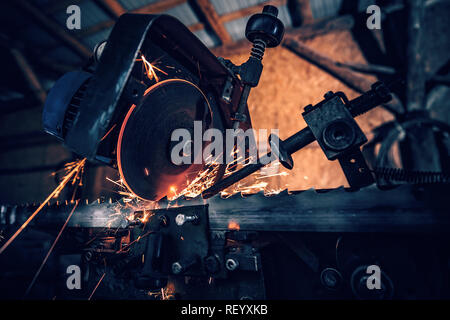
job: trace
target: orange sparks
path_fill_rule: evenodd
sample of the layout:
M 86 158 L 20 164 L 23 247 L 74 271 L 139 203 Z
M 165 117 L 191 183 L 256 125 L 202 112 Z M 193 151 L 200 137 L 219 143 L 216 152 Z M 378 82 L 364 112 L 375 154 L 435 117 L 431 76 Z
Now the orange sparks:
M 102 281 L 106 274 L 107 273 L 103 273 L 103 274 L 95 287 L 89 297 L 88 300 L 92 300 L 91 299 L 96 291 L 98 287 Z
M 177 194 L 175 188 L 173 193 L 172 187 L 170 191 L 174 195 L 167 198 L 171 201 L 175 200 L 182 196 L 190 198 L 194 198 L 201 194 L 205 190 L 212 186 L 214 184 L 218 170 L 219 170 L 219 164 L 209 164 L 207 168 L 199 173 L 193 181 L 187 181 L 187 187 Z
M 230 220 L 232 221 L 229 221 L 228 225 L 228 229 L 231 230 L 238 231 L 240 230 L 240 226 L 236 221 Z
M 35 217 L 49 202 L 52 198 L 57 198 L 65 187 L 70 181 L 73 186 L 78 180 L 81 184 L 81 177 L 84 171 L 84 167 L 86 162 L 86 158 L 72 162 L 66 164 L 64 169 L 66 173 L 59 185 L 50 194 L 40 205 L 33 213 L 22 225 L 4 245 L 0 249 L 0 254 L 2 254 L 6 249 L 15 239 L 28 225 Z
M 136 60 L 138 61 L 142 61 L 146 72 L 147 77 L 151 80 L 156 80 L 154 81 L 158 82 L 160 81 L 156 73 L 156 71 L 157 71 L 166 75 L 168 75 L 168 74 L 155 66 L 146 59 L 144 55 L 141 55 L 141 59 Z

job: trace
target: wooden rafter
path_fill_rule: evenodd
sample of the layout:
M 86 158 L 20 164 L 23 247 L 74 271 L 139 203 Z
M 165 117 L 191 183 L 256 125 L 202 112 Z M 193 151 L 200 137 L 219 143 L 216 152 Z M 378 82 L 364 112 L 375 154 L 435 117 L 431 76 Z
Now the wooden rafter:
M 133 10 L 132 13 L 158 13 L 166 11 L 172 8 L 182 4 L 186 3 L 186 0 L 167 0 L 163 1 L 160 1 L 146 5 L 140 8 Z
M 311 24 L 307 24 L 298 28 L 286 29 L 285 38 L 289 37 L 293 37 L 299 40 L 304 40 L 308 39 L 331 32 L 339 30 L 350 30 L 354 25 L 354 18 L 350 15 L 345 15 L 343 16 L 330 18 L 317 21 Z M 252 45 L 246 38 L 231 44 L 213 49 L 214 54 L 221 56 L 226 56 L 229 54 L 237 54 L 249 52 Z
M 143 7 L 130 11 L 132 13 L 138 13 L 142 14 L 147 13 L 158 13 L 166 11 L 178 5 L 180 5 L 186 2 L 186 0 L 171 0 L 153 3 L 152 3 Z M 78 38 L 82 38 L 96 33 L 114 26 L 115 22 L 114 20 L 107 20 L 99 23 L 88 28 L 85 28 L 81 30 L 76 34 Z M 194 32 L 199 30 L 204 29 L 204 23 L 199 22 L 187 27 L 191 30 L 190 31 Z
M 197 4 L 204 15 L 208 23 L 213 30 L 219 38 L 223 44 L 227 44 L 232 42 L 232 39 L 230 35 L 223 24 L 220 20 L 220 18 L 212 4 L 209 0 L 197 0 Z
M 99 23 L 88 28 L 83 28 L 75 33 L 78 38 L 83 38 L 99 32 L 112 27 L 114 26 L 115 22 L 114 20 L 108 20 Z
M 314 19 L 313 18 L 312 10 L 311 9 L 310 0 L 294 0 L 289 3 L 289 10 L 290 8 L 293 24 L 294 26 L 298 26 L 312 23 Z
M 91 56 L 91 52 L 89 48 L 82 43 L 76 38 L 67 32 L 65 29 L 42 13 L 39 9 L 35 7 L 26 0 L 17 0 L 13 3 L 18 6 L 25 12 L 35 19 L 36 22 L 54 36 L 61 41 L 66 44 L 79 55 L 83 58 L 88 58 Z
M 109 14 L 115 18 L 119 17 L 126 12 L 125 8 L 116 0 L 96 0 L 97 3 L 106 10 Z
M 268 5 L 272 5 L 278 7 L 285 5 L 287 2 L 287 0 L 270 0 L 272 1 L 267 1 L 250 7 L 244 8 L 240 10 L 232 12 L 222 15 L 218 18 L 221 23 L 224 23 L 238 19 L 252 15 L 252 14 L 261 13 L 264 6 Z
M 53 1 L 46 5 L 43 9 L 44 14 L 49 15 L 62 11 L 64 11 L 71 5 L 78 5 L 83 1 L 81 0 L 53 0 Z
M 11 54 L 14 58 L 18 66 L 19 67 L 28 83 L 29 87 L 34 94 L 38 101 L 39 101 L 43 104 L 45 102 L 47 95 L 35 73 L 25 57 L 17 48 L 10 49 Z

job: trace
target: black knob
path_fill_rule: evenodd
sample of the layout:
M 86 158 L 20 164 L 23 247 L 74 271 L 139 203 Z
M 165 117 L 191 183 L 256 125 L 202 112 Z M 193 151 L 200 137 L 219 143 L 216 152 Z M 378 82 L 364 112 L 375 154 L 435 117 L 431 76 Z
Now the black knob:
M 284 25 L 282 21 L 277 18 L 278 12 L 278 8 L 269 5 L 264 7 L 263 12 L 258 14 L 252 15 L 249 20 L 246 27 L 245 34 L 248 40 L 254 43 L 258 40 L 264 41 L 265 45 L 270 48 L 278 46 L 281 42 L 283 38 L 284 34 Z

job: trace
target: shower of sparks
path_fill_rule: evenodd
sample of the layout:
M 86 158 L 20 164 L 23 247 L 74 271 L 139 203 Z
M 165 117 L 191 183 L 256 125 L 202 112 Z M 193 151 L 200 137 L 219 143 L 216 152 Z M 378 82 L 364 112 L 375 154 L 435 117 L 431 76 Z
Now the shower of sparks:
M 270 196 L 278 194 L 287 188 L 275 188 L 271 187 L 269 182 L 263 180 L 270 178 L 278 176 L 288 176 L 290 173 L 283 171 L 279 172 L 279 162 L 275 162 L 270 165 L 275 167 L 277 172 L 276 173 L 270 172 L 266 173 L 264 170 L 260 170 L 250 175 L 248 178 L 238 182 L 226 189 L 220 192 L 221 197 L 228 198 L 236 194 L 241 194 L 242 196 L 254 194 L 259 192 L 263 192 L 265 196 Z M 232 174 L 236 168 L 237 164 L 240 159 L 238 158 L 226 166 L 224 177 L 226 177 Z M 250 158 L 246 158 L 244 164 L 240 167 L 242 168 L 250 164 Z
M 48 251 L 44 259 L 36 273 L 26 291 L 25 296 L 28 296 L 33 286 L 39 275 L 46 263 L 49 257 L 57 243 L 59 239 L 66 227 L 73 214 L 79 203 L 78 199 L 75 203 L 75 204 L 67 218 L 64 224 L 60 230 L 52 245 Z
M 149 79 L 150 80 L 154 80 L 157 82 L 159 82 L 160 81 L 158 76 L 156 72 L 157 71 L 164 74 L 164 75 L 168 75 L 167 73 L 162 70 L 158 68 L 147 60 L 144 55 L 141 55 L 141 59 L 137 59 L 136 61 L 142 61 L 146 72 L 146 74 Z
M 137 243 L 144 238 L 150 234 L 154 232 L 150 231 L 148 232 L 147 232 L 143 235 L 138 236 L 138 238 L 129 243 L 119 250 L 117 253 L 126 252 L 130 247 L 136 243 Z
M 195 179 L 191 181 L 187 180 L 187 187 L 178 193 L 174 187 L 171 188 L 171 194 L 168 195 L 168 200 L 172 201 L 184 196 L 188 198 L 194 198 L 201 194 L 205 190 L 212 186 L 216 180 L 216 176 L 220 167 L 218 164 L 209 164 L 207 168 L 202 171 L 197 175 Z
M 164 300 L 169 300 L 174 298 L 175 289 L 172 283 L 168 283 L 166 287 L 159 290 L 154 291 L 150 291 L 149 290 L 148 295 L 157 299 Z
M 93 290 L 88 299 L 88 300 L 92 300 L 91 299 L 99 286 L 106 274 L 107 273 L 103 273 L 103 274 Z
M 50 200 L 54 198 L 58 198 L 60 194 L 67 184 L 70 183 L 73 185 L 77 184 L 78 185 L 82 184 L 82 175 L 84 171 L 84 167 L 86 162 L 86 158 L 68 163 L 64 166 L 65 175 L 60 183 L 40 205 L 33 213 L 11 237 L 0 249 L 0 254 L 2 254 L 5 250 L 15 239 L 28 225 L 43 208 L 48 204 Z

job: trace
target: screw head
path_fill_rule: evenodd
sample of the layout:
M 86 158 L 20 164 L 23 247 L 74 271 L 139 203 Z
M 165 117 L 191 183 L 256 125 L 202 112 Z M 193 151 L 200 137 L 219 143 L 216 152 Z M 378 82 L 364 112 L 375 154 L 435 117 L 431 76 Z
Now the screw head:
M 335 290 L 340 287 L 343 281 L 343 277 L 339 271 L 333 268 L 325 268 L 321 273 L 320 278 L 322 285 L 328 289 Z
M 228 260 L 227 258 L 225 265 L 227 269 L 227 270 L 232 271 L 236 270 L 238 268 L 239 264 L 237 260 L 230 258 Z
M 180 274 L 183 270 L 183 269 L 182 265 L 178 262 L 174 262 L 172 265 L 172 272 L 175 274 Z
M 183 214 L 178 214 L 175 219 L 175 221 L 178 226 L 182 226 L 186 221 L 186 216 Z

